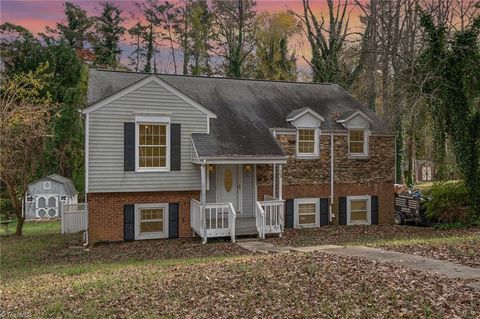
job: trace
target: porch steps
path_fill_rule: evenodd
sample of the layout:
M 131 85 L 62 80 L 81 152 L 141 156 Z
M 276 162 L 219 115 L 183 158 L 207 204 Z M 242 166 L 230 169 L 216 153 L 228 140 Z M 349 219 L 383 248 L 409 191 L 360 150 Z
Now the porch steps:
M 256 226 L 256 221 L 254 216 L 248 217 L 237 217 L 235 223 L 235 235 L 237 236 L 254 235 L 258 235 L 258 232 Z

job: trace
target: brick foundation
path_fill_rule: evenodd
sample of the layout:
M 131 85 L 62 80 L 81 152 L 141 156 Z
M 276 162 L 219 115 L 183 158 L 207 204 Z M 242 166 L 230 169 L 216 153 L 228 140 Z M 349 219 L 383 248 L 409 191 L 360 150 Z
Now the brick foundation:
M 192 233 L 190 225 L 190 202 L 191 198 L 199 199 L 200 195 L 200 191 L 177 191 L 173 192 L 143 192 L 121 193 L 88 193 L 89 221 L 89 241 L 92 243 L 100 241 L 124 241 L 124 205 L 131 204 L 164 203 L 179 203 L 179 237 L 191 237 Z

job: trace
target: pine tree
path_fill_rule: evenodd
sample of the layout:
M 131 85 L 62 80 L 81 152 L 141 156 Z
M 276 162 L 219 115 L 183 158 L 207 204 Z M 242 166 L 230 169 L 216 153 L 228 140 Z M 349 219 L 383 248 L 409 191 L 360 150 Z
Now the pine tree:
M 122 10 L 117 6 L 109 2 L 101 3 L 102 11 L 95 24 L 95 29 L 96 39 L 93 44 L 94 52 L 96 57 L 95 64 L 102 67 L 114 69 L 118 68 L 119 64 L 119 59 L 121 52 L 119 45 L 119 41 L 125 32 L 125 28 L 122 26 L 125 19 L 122 15 Z

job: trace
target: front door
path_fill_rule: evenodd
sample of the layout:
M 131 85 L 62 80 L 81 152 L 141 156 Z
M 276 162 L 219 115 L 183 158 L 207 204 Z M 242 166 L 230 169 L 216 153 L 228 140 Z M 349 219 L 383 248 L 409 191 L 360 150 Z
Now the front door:
M 237 165 L 233 165 L 217 165 L 218 169 L 217 180 L 217 202 L 222 203 L 232 203 L 236 211 L 240 210 L 239 209 L 238 200 L 238 195 L 239 187 L 238 180 Z

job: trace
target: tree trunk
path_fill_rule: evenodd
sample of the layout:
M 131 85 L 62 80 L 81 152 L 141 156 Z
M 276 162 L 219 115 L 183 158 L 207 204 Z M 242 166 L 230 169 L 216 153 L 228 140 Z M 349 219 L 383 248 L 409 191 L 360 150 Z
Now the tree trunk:
M 21 212 L 16 212 L 17 222 L 15 235 L 18 236 L 22 236 L 24 221 L 25 221 L 25 217 L 22 216 L 22 212 L 20 211 Z

